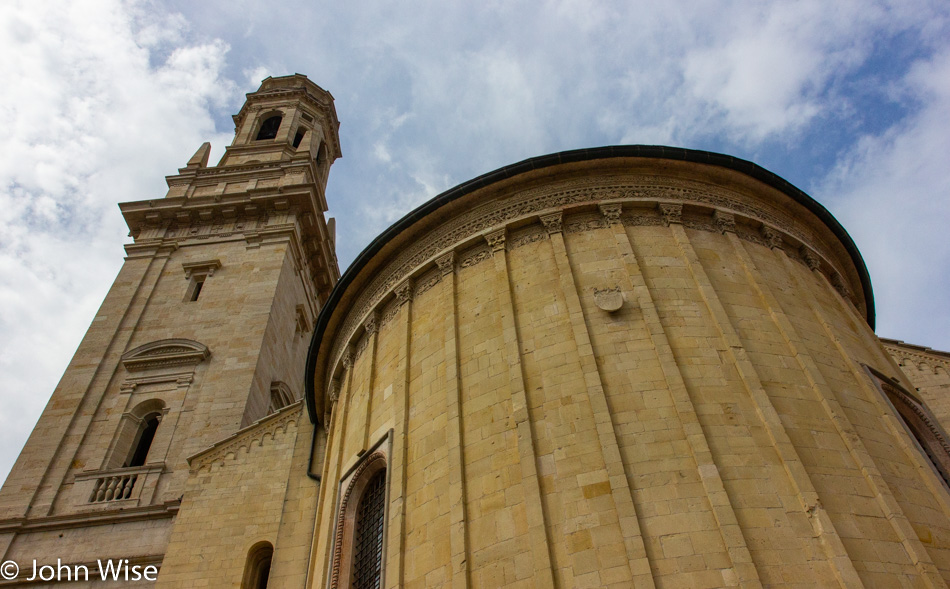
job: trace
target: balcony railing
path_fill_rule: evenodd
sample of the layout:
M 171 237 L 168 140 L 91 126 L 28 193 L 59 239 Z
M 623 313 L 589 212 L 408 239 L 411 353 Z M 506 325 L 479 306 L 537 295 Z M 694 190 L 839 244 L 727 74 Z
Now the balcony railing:
M 138 473 L 117 475 L 98 478 L 95 483 L 93 490 L 89 498 L 89 503 L 97 503 L 127 499 L 131 497 L 134 486 L 138 478 Z

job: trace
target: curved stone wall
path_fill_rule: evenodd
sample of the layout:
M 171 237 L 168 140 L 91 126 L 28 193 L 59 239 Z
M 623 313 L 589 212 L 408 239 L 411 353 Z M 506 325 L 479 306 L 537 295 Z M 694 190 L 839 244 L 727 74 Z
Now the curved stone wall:
M 895 377 L 888 385 L 913 390 L 868 326 L 870 296 L 861 262 L 816 210 L 748 174 L 719 166 L 654 158 L 592 159 L 530 170 L 486 185 L 423 215 L 416 214 L 358 265 L 323 315 L 309 363 L 315 396 L 307 401 L 328 432 L 311 566 L 312 586 L 325 587 L 333 566 L 341 488 L 367 454 L 387 456 L 385 586 L 464 586 L 657 587 L 942 585 L 950 575 L 950 496 L 944 482 L 884 393 L 879 379 Z

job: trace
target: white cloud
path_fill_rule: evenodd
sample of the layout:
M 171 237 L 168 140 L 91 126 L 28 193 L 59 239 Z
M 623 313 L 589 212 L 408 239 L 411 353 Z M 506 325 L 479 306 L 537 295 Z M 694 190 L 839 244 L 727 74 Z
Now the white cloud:
M 117 202 L 164 196 L 163 176 L 179 168 L 202 142 L 213 136 L 222 144 L 225 137 L 217 136 L 208 109 L 233 99 L 233 87 L 220 73 L 228 47 L 220 41 L 184 44 L 186 23 L 180 15 L 150 14 L 147 5 L 107 0 L 62 3 L 32 0 L 4 2 L 0 11 L 0 52 L 17 58 L 0 60 L 0 76 L 8 82 L 0 87 L 0 119 L 7 125 L 0 137 L 0 331 L 0 446 L 9 449 L 0 456 L 0 474 L 7 471 L 121 265 L 126 229 L 116 207 Z
M 882 333 L 948 349 L 946 322 L 947 312 L 940 307 L 950 276 L 944 243 L 946 176 L 941 175 L 949 75 L 944 56 L 922 63 L 909 75 L 863 70 L 881 46 L 901 36 L 911 55 L 927 56 L 948 44 L 948 7 L 943 0 L 753 2 L 742 0 L 699 0 L 688 3 L 629 3 L 600 0 L 493 1 L 477 6 L 415 1 L 313 4 L 299 0 L 277 3 L 212 0 L 179 4 L 180 15 L 160 3 L 89 0 L 68 2 L 10 0 L 0 4 L 0 50 L 17 58 L 0 60 L 0 120 L 7 125 L 0 137 L 0 440 L 12 451 L 0 457 L 0 475 L 28 431 L 120 265 L 125 228 L 115 203 L 163 196 L 163 176 L 175 172 L 205 140 L 219 153 L 232 137 L 228 116 L 265 76 L 302 72 L 337 97 L 344 157 L 331 171 L 328 201 L 340 229 L 340 260 L 344 265 L 388 224 L 436 193 L 499 166 L 552 151 L 615 143 L 657 143 L 717 149 L 763 163 L 756 154 L 778 143 L 793 158 L 819 148 L 799 141 L 822 125 L 833 125 L 846 144 L 821 147 L 825 160 L 849 154 L 815 196 L 839 215 L 866 257 L 875 284 Z M 881 136 L 854 137 L 862 113 L 844 80 L 889 93 L 914 113 Z M 928 316 L 932 331 L 918 331 L 914 316 Z
M 872 279 L 878 313 L 878 334 L 947 350 L 950 316 L 947 312 L 947 293 L 950 289 L 950 243 L 945 236 L 950 223 L 950 136 L 947 132 L 947 122 L 950 118 L 950 51 L 944 51 L 931 59 L 917 63 L 903 81 L 903 91 L 921 102 L 920 110 L 909 120 L 881 135 L 862 138 L 820 188 L 819 195 L 849 231 L 866 261 Z

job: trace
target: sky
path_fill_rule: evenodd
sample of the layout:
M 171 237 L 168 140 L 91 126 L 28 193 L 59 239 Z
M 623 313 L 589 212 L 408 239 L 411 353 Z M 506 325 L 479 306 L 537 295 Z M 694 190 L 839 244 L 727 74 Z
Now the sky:
M 280 1 L 3 0 L 0 9 L 0 205 L 0 480 L 7 474 L 121 266 L 128 234 L 116 203 L 163 197 L 166 176 L 177 172 L 204 141 L 211 141 L 213 163 L 233 137 L 232 116 L 264 77 L 301 72 L 335 96 L 343 155 L 332 167 L 328 189 L 329 215 L 337 218 L 340 269 L 344 269 L 371 239 L 408 211 L 442 191 L 481 174 L 522 159 L 564 150 L 615 144 L 658 144 L 721 152 L 755 162 L 804 190 L 829 209 L 851 234 L 868 266 L 876 299 L 878 335 L 950 351 L 950 242 L 945 233 L 950 225 L 950 7 L 946 0 L 836 0 L 629 2 L 590 0 L 488 0 L 482 3 L 422 0 Z

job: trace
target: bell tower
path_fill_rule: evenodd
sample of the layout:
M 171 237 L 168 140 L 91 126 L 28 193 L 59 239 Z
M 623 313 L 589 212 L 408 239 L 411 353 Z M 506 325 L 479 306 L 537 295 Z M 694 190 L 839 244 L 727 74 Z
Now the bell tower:
M 236 136 L 217 166 L 208 166 L 210 144 L 204 144 L 178 173 L 168 177 L 166 197 L 119 204 L 134 241 L 126 246 L 126 261 L 0 492 L 0 552 L 5 560 L 25 561 L 50 554 L 66 563 L 90 563 L 105 555 L 141 564 L 161 563 L 189 474 L 188 458 L 302 398 L 305 359 L 316 316 L 338 277 L 333 219 L 327 219 L 326 181 L 330 165 L 341 154 L 333 96 L 302 75 L 266 78 L 234 117 Z

